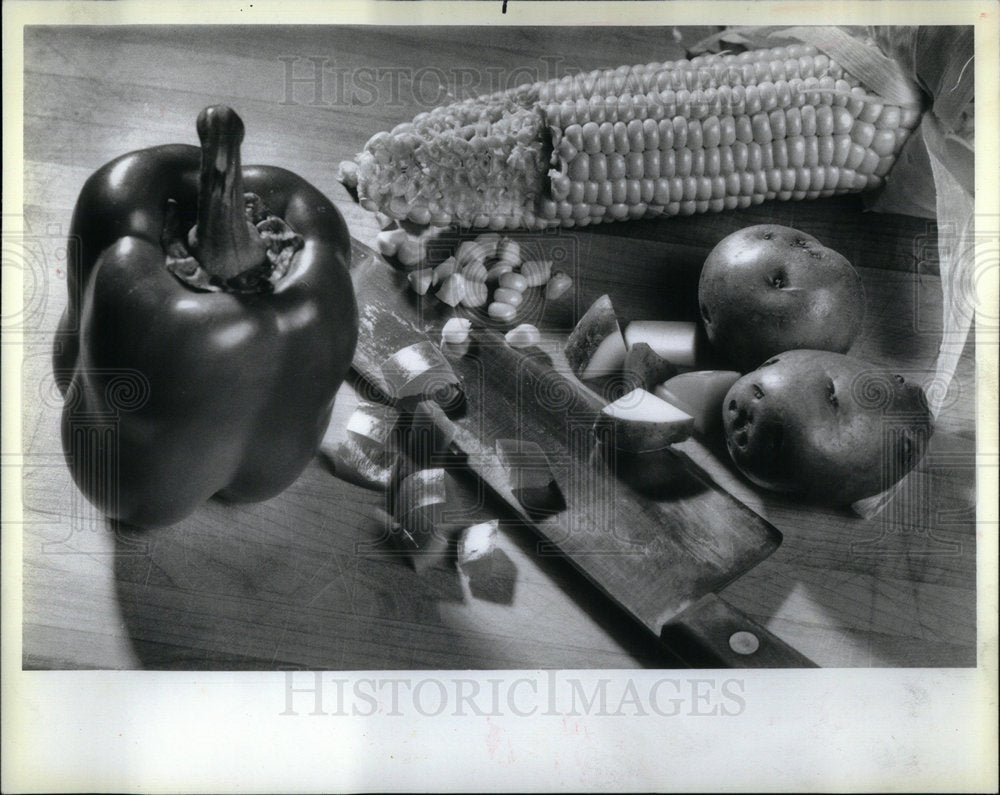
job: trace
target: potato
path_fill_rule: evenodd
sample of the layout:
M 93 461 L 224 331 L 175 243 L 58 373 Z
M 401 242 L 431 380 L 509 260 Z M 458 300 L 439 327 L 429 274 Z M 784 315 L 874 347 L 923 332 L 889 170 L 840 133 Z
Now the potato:
M 568 338 L 565 348 L 565 356 L 575 375 L 582 380 L 589 380 L 615 373 L 620 369 L 626 357 L 627 349 L 610 297 L 602 294 L 588 309 L 580 319 Z
M 844 257 L 803 232 L 776 224 L 747 227 L 726 237 L 711 251 L 703 267 L 698 288 L 700 312 L 708 338 L 716 350 L 742 372 L 752 370 L 768 358 L 791 349 L 816 349 L 847 353 L 861 329 L 865 303 L 863 288 L 858 274 Z
M 892 485 L 913 468 L 924 453 L 934 425 L 923 388 L 899 375 L 846 355 L 816 350 L 796 350 L 777 355 L 735 383 L 726 396 L 722 411 L 727 447 L 735 464 L 751 481 L 771 490 L 794 493 L 825 504 L 845 504 L 878 493 Z

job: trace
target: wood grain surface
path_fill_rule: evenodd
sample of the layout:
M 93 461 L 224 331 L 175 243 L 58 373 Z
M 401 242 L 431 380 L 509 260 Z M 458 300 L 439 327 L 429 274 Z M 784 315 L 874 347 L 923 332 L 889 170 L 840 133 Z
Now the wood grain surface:
M 375 514 L 385 498 L 337 479 L 317 459 L 287 492 L 263 504 L 234 506 L 212 501 L 179 525 L 146 532 L 111 526 L 86 504 L 71 482 L 58 441 L 59 400 L 50 375 L 51 336 L 66 299 L 61 265 L 72 206 L 83 182 L 96 168 L 127 150 L 172 142 L 197 143 L 193 121 L 203 106 L 222 102 L 236 108 L 247 126 L 242 160 L 282 166 L 305 176 L 339 205 L 355 238 L 371 245 L 378 229 L 373 217 L 356 206 L 336 180 L 337 163 L 361 149 L 368 137 L 448 98 L 577 70 L 674 58 L 708 30 L 688 29 L 679 43 L 668 29 L 502 29 L 297 27 L 31 28 L 25 34 L 24 229 L 31 264 L 23 331 L 24 589 L 23 665 L 28 668 L 607 668 L 670 665 L 670 661 L 561 559 L 536 555 L 532 540 L 505 532 L 500 543 L 516 569 L 516 588 L 509 604 L 476 597 L 453 566 L 418 574 L 384 544 Z M 783 532 L 784 541 L 775 553 L 725 588 L 721 594 L 796 649 L 823 666 L 965 666 L 976 661 L 976 478 L 973 350 L 968 346 L 926 459 L 885 513 L 867 522 L 843 511 L 812 508 L 752 488 L 717 452 L 689 442 L 682 447 L 720 485 Z M 774 203 L 720 215 L 612 225 L 559 235 L 571 246 L 579 307 L 607 292 L 628 318 L 652 318 L 690 315 L 698 270 L 709 249 L 729 231 L 764 220 L 798 227 L 844 253 L 859 268 L 867 294 L 867 315 L 854 354 L 916 374 L 932 368 L 940 334 L 941 288 L 936 272 L 934 224 L 921 219 L 867 213 L 859 196 L 786 204 Z M 348 383 L 337 398 L 334 422 L 345 422 L 358 398 Z

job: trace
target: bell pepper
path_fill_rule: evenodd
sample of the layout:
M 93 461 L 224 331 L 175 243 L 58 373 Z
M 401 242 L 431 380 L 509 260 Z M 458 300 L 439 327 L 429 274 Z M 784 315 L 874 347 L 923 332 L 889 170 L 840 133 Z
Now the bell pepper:
M 165 145 L 125 154 L 102 167 L 86 181 L 73 212 L 67 279 L 70 298 L 56 335 L 54 362 L 57 383 L 63 392 L 62 444 L 75 481 L 87 498 L 110 517 L 140 526 L 173 524 L 214 495 L 233 502 L 269 499 L 291 484 L 315 455 L 331 414 L 335 395 L 350 366 L 357 338 L 357 309 L 349 273 L 351 240 L 343 217 L 322 193 L 296 174 L 277 167 L 241 166 L 242 121 L 231 109 L 215 105 L 199 114 L 197 125 L 201 146 Z

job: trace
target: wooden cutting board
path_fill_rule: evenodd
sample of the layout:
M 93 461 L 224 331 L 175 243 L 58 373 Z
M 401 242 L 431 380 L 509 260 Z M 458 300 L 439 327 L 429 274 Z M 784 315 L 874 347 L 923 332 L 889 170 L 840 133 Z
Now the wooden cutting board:
M 566 556 L 585 577 L 651 633 L 670 637 L 676 653 L 699 664 L 808 666 L 810 662 L 712 594 L 771 554 L 782 541 L 779 531 L 720 488 L 685 455 L 668 451 L 630 467 L 595 451 L 591 427 L 603 401 L 571 376 L 556 347 L 515 350 L 480 316 L 468 353 L 449 359 L 463 384 L 466 400 L 459 416 L 438 415 L 441 429 L 465 464 L 506 504 L 515 518 L 538 532 L 537 554 Z M 406 277 L 362 244 L 354 243 L 352 257 L 361 328 L 354 368 L 386 395 L 393 391 L 383 378 L 381 365 L 397 350 L 423 340 L 437 341 L 444 319 L 453 312 L 442 304 L 419 299 L 407 288 Z M 496 440 L 528 441 L 539 445 L 565 498 L 566 508 L 542 517 L 528 515 L 512 492 L 511 480 L 496 450 Z M 740 630 L 753 636 L 750 651 L 731 640 Z M 528 308 L 523 313 L 541 323 L 545 307 Z

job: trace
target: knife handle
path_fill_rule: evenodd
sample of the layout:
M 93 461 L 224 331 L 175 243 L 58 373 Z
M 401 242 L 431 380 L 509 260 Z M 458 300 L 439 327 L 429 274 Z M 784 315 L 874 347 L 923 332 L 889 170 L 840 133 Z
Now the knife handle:
M 660 640 L 687 665 L 697 668 L 816 668 L 816 664 L 737 609 L 716 594 L 707 594 L 663 627 Z

